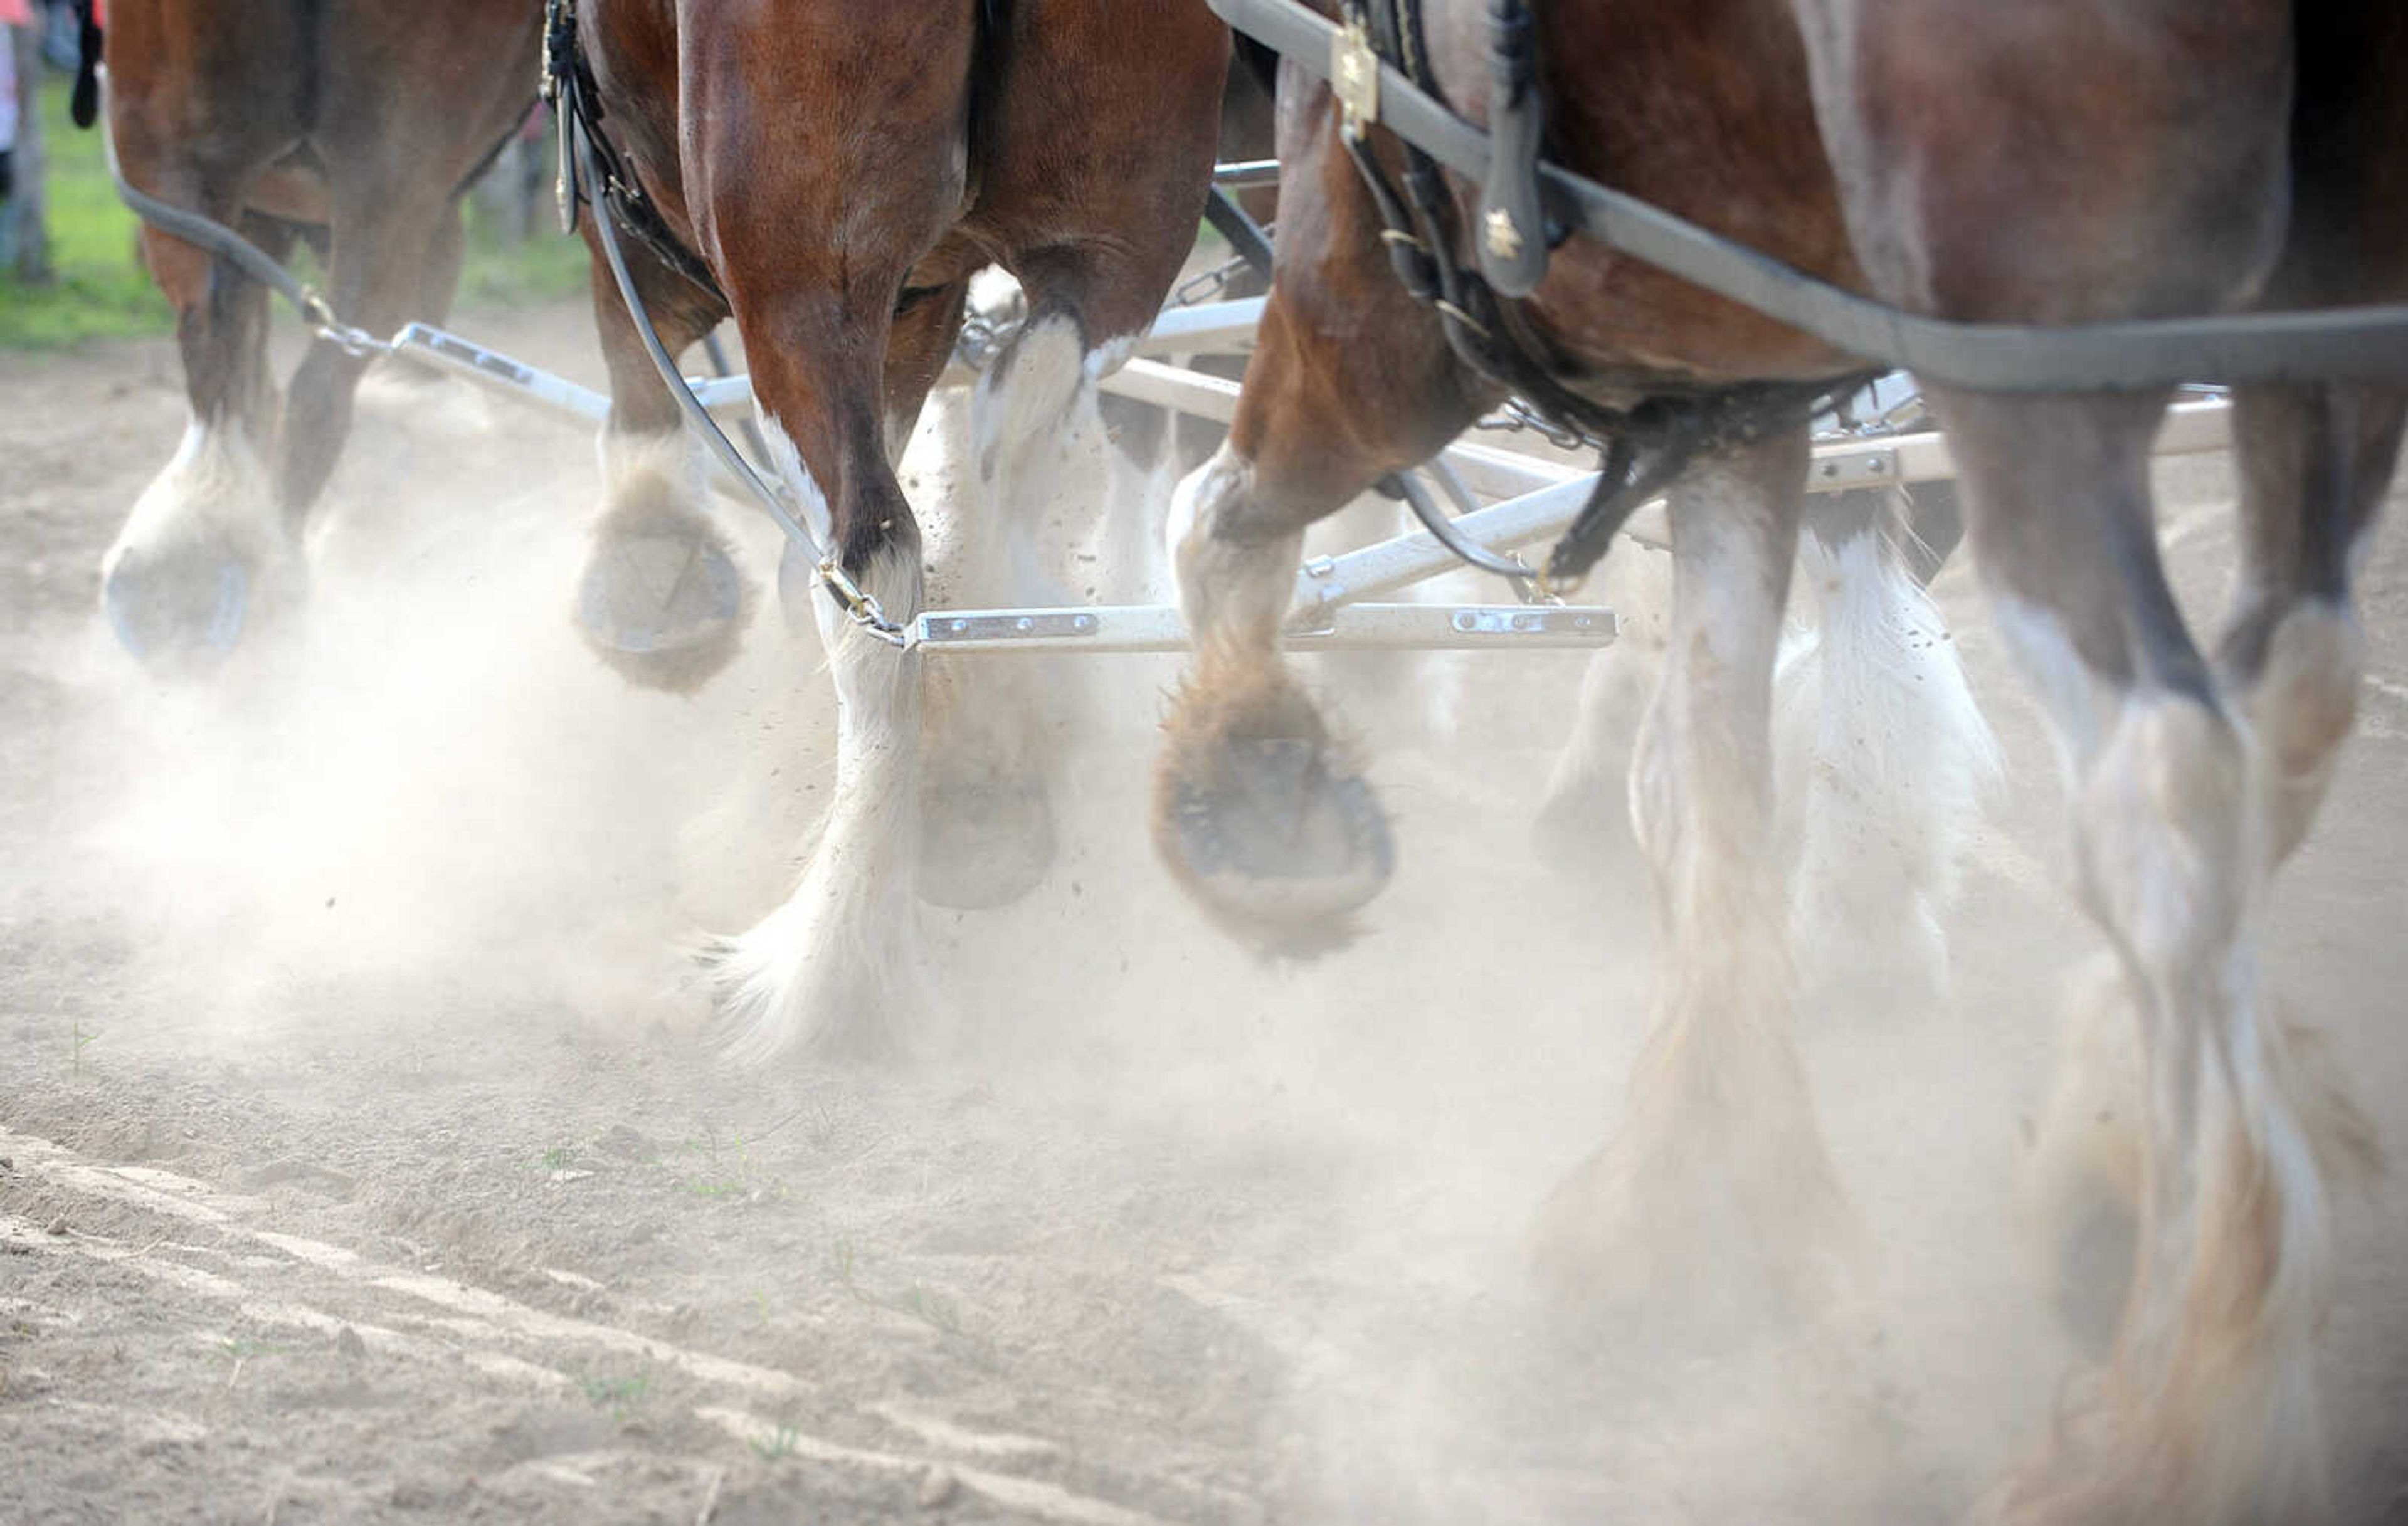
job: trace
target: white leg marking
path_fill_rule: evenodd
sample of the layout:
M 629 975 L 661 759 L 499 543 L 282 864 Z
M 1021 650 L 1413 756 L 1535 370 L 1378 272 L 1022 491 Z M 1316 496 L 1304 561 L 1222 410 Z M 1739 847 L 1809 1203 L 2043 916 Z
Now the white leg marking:
M 727 1052 L 741 1063 L 762 1063 L 805 1048 L 860 1051 L 890 1048 L 904 1040 L 924 1001 L 919 966 L 911 957 L 916 930 L 915 876 L 920 691 L 918 659 L 881 641 L 850 620 L 835 601 L 820 594 L 811 601 L 838 700 L 838 753 L 829 809 L 802 879 L 787 901 L 754 928 L 717 948 L 713 976 L 727 1027 Z M 863 584 L 898 621 L 917 613 L 922 577 L 915 556 L 889 558 L 863 574 Z M 825 520 L 824 501 L 783 430 L 767 419 L 765 432 L 795 491 Z
M 1801 537 L 1793 607 L 1807 617 L 1783 654 L 1774 681 L 1773 757 L 1781 820 L 1778 836 L 1788 855 L 1794 942 L 1804 975 L 1818 982 L 1862 972 L 1906 999 L 1939 997 L 1947 990 L 1947 954 L 1942 920 L 1952 906 L 1984 799 L 2004 777 L 2000 747 L 1974 700 L 1941 613 L 1874 533 L 1851 535 L 1835 548 L 1810 532 Z
M 211 424 L 192 419 L 174 455 L 142 493 L 103 562 L 103 583 L 129 556 L 151 563 L 206 548 L 242 564 L 251 579 L 253 595 L 297 595 L 306 574 L 302 549 L 285 530 L 269 470 L 256 448 L 240 428 L 228 423 Z

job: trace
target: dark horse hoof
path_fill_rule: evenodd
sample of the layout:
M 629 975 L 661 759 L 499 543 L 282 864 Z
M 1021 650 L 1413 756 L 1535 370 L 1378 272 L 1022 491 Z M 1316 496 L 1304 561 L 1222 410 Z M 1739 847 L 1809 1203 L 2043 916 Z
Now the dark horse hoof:
M 1040 776 L 951 767 L 941 757 L 925 760 L 921 792 L 922 830 L 919 858 L 919 894 L 931 904 L 955 910 L 986 909 L 1010 904 L 1026 895 L 1041 881 L 1054 858 L 1055 841 L 1048 791 Z
M 740 636 L 747 595 L 743 579 L 724 542 L 700 519 L 663 518 L 633 523 L 606 523 L 587 564 L 578 592 L 577 613 L 580 628 L 593 648 L 616 669 L 637 682 L 673 692 L 688 692 L 717 674 L 733 656 Z
M 103 607 L 114 635 L 129 652 L 149 664 L 207 668 L 224 659 L 237 644 L 244 630 L 251 602 L 252 576 L 245 562 L 223 549 L 195 542 L 161 553 L 125 552 L 108 571 L 103 585 Z
M 1394 870 L 1394 845 L 1384 815 L 1369 783 L 1344 763 L 1309 699 L 1283 678 L 1246 692 L 1217 696 L 1190 688 L 1174 714 L 1155 788 L 1154 836 L 1164 861 L 1216 921 L 1260 952 L 1274 957 L 1306 957 L 1346 945 L 1356 932 L 1353 914 L 1382 890 Z

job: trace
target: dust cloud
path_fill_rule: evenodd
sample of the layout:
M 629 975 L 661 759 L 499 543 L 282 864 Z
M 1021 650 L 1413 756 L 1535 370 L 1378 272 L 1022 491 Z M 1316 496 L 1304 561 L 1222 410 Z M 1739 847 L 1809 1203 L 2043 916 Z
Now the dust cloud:
M 55 636 L 64 683 L 92 700 L 56 749 L 58 811 L 13 903 L 107 920 L 126 950 L 106 1048 L 172 1075 L 247 1053 L 281 1078 L 274 1105 L 372 1139 L 361 1200 L 466 1277 L 564 1264 L 624 1295 L 611 1319 L 677 1305 L 685 1345 L 800 1372 L 832 1394 L 798 1420 L 834 1429 L 889 1401 L 1041 1439 L 1054 1478 L 1170 1519 L 1919 1521 L 1959 1512 L 2039 1431 L 2071 1355 L 2025 1272 L 2007 1215 L 2020 1114 L 2041 1089 L 2051 993 L 2028 940 L 2081 936 L 2018 886 L 1977 874 L 1959 922 L 1985 930 L 1956 964 L 1993 1022 L 1952 1004 L 1803 1014 L 1805 1054 L 1864 1248 L 1841 1305 L 1806 1322 L 1711 1336 L 1556 1307 L 1529 1286 L 1522 1240 L 1547 1189 L 1609 1134 L 1647 1016 L 1655 934 L 1642 869 L 1626 853 L 1568 878 L 1539 864 L 1528 826 L 1581 682 L 1577 656 L 1320 663 L 1312 673 L 1363 737 L 1399 837 L 1399 872 L 1359 946 L 1312 966 L 1263 965 L 1223 943 L 1181 902 L 1145 847 L 1146 767 L 1173 663 L 1127 656 L 1053 663 L 1039 687 L 1066 718 L 1057 861 L 1036 894 L 990 913 L 922 908 L 920 934 L 938 1009 L 914 1016 L 915 1058 L 893 1069 L 736 1075 L 709 1062 L 702 996 L 682 951 L 696 932 L 738 932 L 784 893 L 831 779 L 832 706 L 815 636 L 788 632 L 774 597 L 775 534 L 721 506 L 755 584 L 751 630 L 734 666 L 690 699 L 636 692 L 591 659 L 566 613 L 598 482 L 583 442 L 439 388 L 384 387 L 335 485 L 304 620 L 198 686 L 139 676 L 93 620 Z M 1160 524 L 1170 477 L 1121 462 L 1090 420 L 1046 487 L 1065 588 L 1129 597 L 1141 580 L 1096 560 L 1102 510 Z M 601 1161 L 594 1143 L 622 1130 L 660 1146 L 657 1183 L 631 1165 L 548 1191 L 472 1159 L 425 1187 L 418 1146 L 480 1127 L 468 1154 Z M 967 503 L 961 408 L 934 406 L 901 472 L 943 563 L 947 506 Z M 721 1203 L 692 1143 L 725 1130 L 742 1151 Z M 2017 776 L 2048 787 L 2029 726 L 2007 737 Z M 401 1049 L 438 1051 L 437 1081 L 395 1081 Z M 777 1471 L 760 1448 L 736 1459 L 738 1492 Z M 429 1205 L 447 1191 L 481 1206 L 476 1225 Z

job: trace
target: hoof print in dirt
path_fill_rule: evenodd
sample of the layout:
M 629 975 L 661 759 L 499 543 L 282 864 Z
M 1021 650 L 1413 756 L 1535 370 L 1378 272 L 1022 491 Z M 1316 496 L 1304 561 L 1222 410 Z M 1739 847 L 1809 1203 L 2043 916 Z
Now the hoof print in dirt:
M 746 584 L 726 545 L 706 522 L 687 515 L 619 512 L 601 526 L 579 586 L 577 621 L 591 649 L 631 681 L 672 692 L 689 692 L 718 674 L 733 657 L 739 643 L 748 601 Z
M 1054 857 L 1055 838 L 1049 793 L 1041 777 L 992 771 L 983 773 L 950 769 L 931 759 L 924 773 L 921 793 L 922 822 L 918 883 L 921 897 L 933 905 L 955 910 L 987 909 L 1010 904 L 1028 894 L 1043 878 Z
M 1346 764 L 1308 700 L 1283 686 L 1233 701 L 1183 701 L 1170 726 L 1170 740 L 1156 781 L 1154 831 L 1156 849 L 1175 875 L 1222 927 L 1267 957 L 1305 958 L 1345 946 L 1358 932 L 1353 914 L 1383 890 L 1394 870 L 1394 846 L 1385 817 L 1369 784 Z
M 205 671 L 224 660 L 240 641 L 250 611 L 252 583 L 251 569 L 239 558 L 201 542 L 151 552 L 129 550 L 118 557 L 104 578 L 102 604 L 112 632 L 129 653 L 156 669 Z

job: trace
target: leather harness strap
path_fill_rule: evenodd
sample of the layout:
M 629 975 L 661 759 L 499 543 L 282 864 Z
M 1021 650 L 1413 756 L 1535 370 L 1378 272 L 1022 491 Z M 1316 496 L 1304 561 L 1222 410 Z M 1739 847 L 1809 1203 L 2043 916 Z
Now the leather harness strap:
M 576 0 L 547 0 L 542 99 L 552 107 L 560 123 L 561 152 L 558 189 L 563 232 L 575 232 L 581 205 L 591 205 L 597 193 L 609 212 L 666 265 L 724 309 L 726 300 L 708 264 L 677 237 L 601 127 L 604 112 L 598 87 L 578 41 Z M 590 145 L 590 168 L 600 178 L 598 188 L 583 184 L 584 164 L 571 148 L 571 136 L 580 130 Z
M 1694 456 L 1801 425 L 1817 411 L 1863 383 L 1861 374 L 1836 381 L 1742 383 L 1698 392 L 1659 395 L 1629 407 L 1612 407 L 1582 394 L 1564 379 L 1570 369 L 1521 310 L 1521 300 L 1541 284 L 1557 233 L 1544 220 L 1537 174 L 1544 115 L 1537 82 L 1536 29 L 1527 0 L 1491 0 L 1490 161 L 1483 182 L 1476 265 L 1459 260 L 1458 205 L 1435 157 L 1412 140 L 1400 137 L 1405 165 L 1401 195 L 1369 139 L 1367 102 L 1341 90 L 1341 138 L 1382 219 L 1392 266 L 1409 292 L 1434 310 L 1452 349 L 1466 366 L 1603 450 L 1603 465 L 1589 500 L 1550 554 L 1541 585 L 1551 591 L 1574 587 L 1598 561 L 1631 513 L 1678 478 Z M 1428 96 L 1440 94 L 1429 59 L 1418 0 L 1344 0 L 1349 35 Z
M 1911 312 L 1829 283 L 1643 201 L 1543 162 L 1537 168 L 1544 207 L 1582 235 L 1822 340 L 1837 350 L 1915 372 L 1922 380 L 1998 392 L 2149 391 L 2192 381 L 2229 385 L 2309 381 L 2408 382 L 2408 303 L 2368 304 L 2299 310 L 2119 321 L 2060 326 L 1957 321 Z M 1375 60 L 1372 74 L 1380 123 L 1398 136 L 1423 146 L 1440 164 L 1477 181 L 1490 172 L 1491 137 L 1388 64 Z M 1299 0 L 1206 0 L 1217 15 L 1316 77 L 1329 80 L 1345 67 L 1342 30 Z

